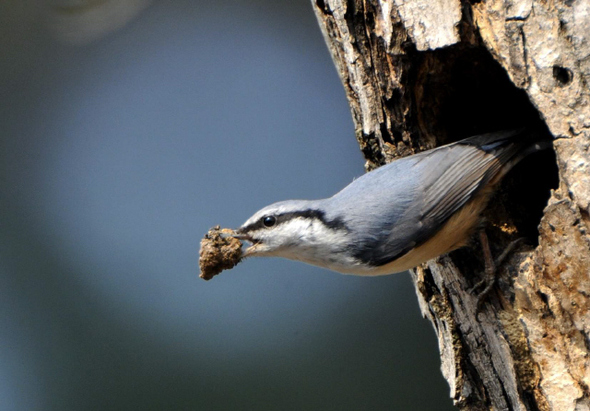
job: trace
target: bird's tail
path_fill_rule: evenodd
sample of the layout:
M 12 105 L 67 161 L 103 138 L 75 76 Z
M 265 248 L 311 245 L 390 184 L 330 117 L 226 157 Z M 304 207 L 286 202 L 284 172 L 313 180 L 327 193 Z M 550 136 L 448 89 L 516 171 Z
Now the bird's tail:
M 539 129 L 523 128 L 518 129 L 501 131 L 474 136 L 458 142 L 460 144 L 466 144 L 473 145 L 486 152 L 495 156 L 503 165 L 506 170 L 506 172 L 523 159 L 533 153 L 547 149 L 552 148 L 552 136 L 547 132 Z

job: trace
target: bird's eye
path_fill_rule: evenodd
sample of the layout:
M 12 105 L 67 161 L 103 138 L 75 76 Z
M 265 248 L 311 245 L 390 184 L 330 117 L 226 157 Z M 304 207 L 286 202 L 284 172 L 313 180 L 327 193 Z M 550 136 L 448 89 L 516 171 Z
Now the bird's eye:
M 273 216 L 267 216 L 263 218 L 263 223 L 265 227 L 270 227 L 274 226 L 276 222 L 276 218 Z

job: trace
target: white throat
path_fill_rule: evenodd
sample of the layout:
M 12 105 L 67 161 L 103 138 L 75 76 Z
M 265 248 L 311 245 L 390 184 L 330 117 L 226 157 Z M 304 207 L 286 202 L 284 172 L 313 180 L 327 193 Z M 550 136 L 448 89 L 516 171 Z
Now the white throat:
M 347 244 L 347 231 L 343 229 L 334 229 L 327 227 L 321 220 L 314 218 L 294 218 L 275 227 L 265 235 L 262 231 L 259 236 L 263 243 L 267 243 L 269 249 L 258 254 L 262 256 L 275 256 L 295 260 L 341 272 L 345 271 L 358 263 L 355 259 L 347 257 L 347 254 L 343 252 Z

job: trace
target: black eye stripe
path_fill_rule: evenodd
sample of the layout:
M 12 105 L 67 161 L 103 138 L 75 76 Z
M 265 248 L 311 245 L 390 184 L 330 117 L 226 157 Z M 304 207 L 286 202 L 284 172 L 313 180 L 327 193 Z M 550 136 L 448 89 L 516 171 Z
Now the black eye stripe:
M 348 231 L 348 228 L 341 218 L 337 218 L 329 221 L 325 216 L 323 211 L 310 209 L 308 210 L 297 211 L 261 217 L 258 221 L 243 227 L 238 231 L 245 233 L 261 229 L 265 229 L 272 226 L 277 226 L 293 219 L 300 218 L 314 219 L 319 221 L 327 227 L 336 230 L 344 230 Z M 264 222 L 268 217 L 274 217 L 276 221 L 271 226 L 267 226 Z

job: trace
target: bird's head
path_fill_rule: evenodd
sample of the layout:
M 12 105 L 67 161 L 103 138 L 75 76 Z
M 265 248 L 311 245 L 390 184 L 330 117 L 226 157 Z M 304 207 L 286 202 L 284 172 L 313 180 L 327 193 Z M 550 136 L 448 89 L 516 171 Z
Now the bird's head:
M 291 200 L 272 204 L 258 211 L 237 230 L 235 237 L 250 242 L 251 246 L 245 249 L 242 257 L 257 256 L 276 256 L 318 264 L 317 260 L 321 260 L 323 255 L 334 250 L 330 250 L 338 243 L 336 237 L 342 238 L 346 230 L 345 225 L 338 219 L 328 220 L 324 206 L 325 200 L 308 201 L 304 200 Z

